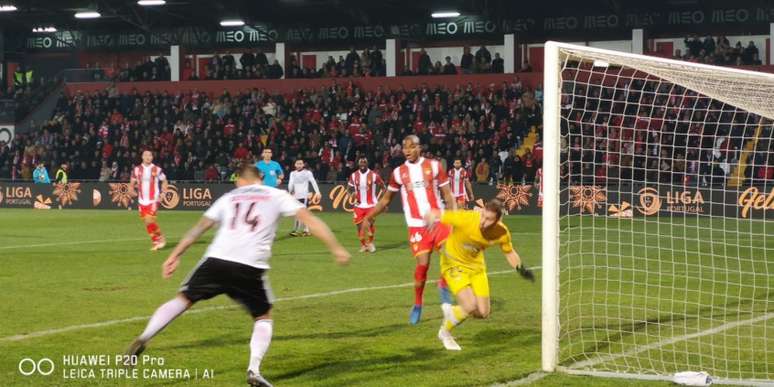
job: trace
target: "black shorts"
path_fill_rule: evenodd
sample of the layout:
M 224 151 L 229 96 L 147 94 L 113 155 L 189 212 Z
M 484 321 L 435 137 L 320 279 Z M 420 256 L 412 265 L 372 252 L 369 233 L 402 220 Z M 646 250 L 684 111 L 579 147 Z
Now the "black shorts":
M 211 298 L 224 293 L 237 302 L 243 305 L 251 314 L 255 318 L 263 315 L 272 308 L 273 296 L 265 270 L 239 263 L 211 257 L 207 257 L 202 260 L 187 277 L 179 291 L 183 294 L 193 303 Z

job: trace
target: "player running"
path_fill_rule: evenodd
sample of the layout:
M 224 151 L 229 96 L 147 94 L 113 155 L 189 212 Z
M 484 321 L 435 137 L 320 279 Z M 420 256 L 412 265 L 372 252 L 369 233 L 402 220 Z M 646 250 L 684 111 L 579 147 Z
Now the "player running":
M 146 230 L 151 239 L 152 244 L 151 251 L 156 251 L 162 249 L 166 244 L 165 238 L 156 221 L 158 208 L 161 198 L 161 194 L 167 191 L 168 183 L 165 175 L 160 167 L 153 164 L 153 153 L 147 150 L 142 153 L 142 163 L 134 168 L 130 180 L 130 189 L 138 194 L 138 208 L 140 216 L 146 226 Z M 139 185 L 139 189 L 135 188 Z
M 151 317 L 144 331 L 129 347 L 127 355 L 139 355 L 152 338 L 195 303 L 224 293 L 244 306 L 254 319 L 247 379 L 249 386 L 272 386 L 261 376 L 260 365 L 271 341 L 273 326 L 271 311 L 273 298 L 267 275 L 272 246 L 280 217 L 296 216 L 307 225 L 315 236 L 325 243 L 339 264 L 347 264 L 351 256 L 339 243 L 328 227 L 286 192 L 260 184 L 260 172 L 252 165 L 244 165 L 240 170 L 237 187 L 220 198 L 207 210 L 202 218 L 183 238 L 162 265 L 162 276 L 166 279 L 170 278 L 179 265 L 181 256 L 199 237 L 216 224 L 220 225 L 212 242 L 199 262 L 186 278 L 176 297 L 159 307 Z
M 375 238 L 375 221 L 372 221 L 368 230 L 363 229 L 362 222 L 365 216 L 373 210 L 378 200 L 378 192 L 382 191 L 384 187 L 384 183 L 381 177 L 376 173 L 368 168 L 368 159 L 363 157 L 358 160 L 358 165 L 359 169 L 350 175 L 347 186 L 347 193 L 350 194 L 354 189 L 356 203 L 354 209 L 354 217 L 353 222 L 357 228 L 357 234 L 361 244 L 360 252 L 375 252 L 376 250 L 373 242 Z
M 406 162 L 392 171 L 387 190 L 370 213 L 363 218 L 361 229 L 370 229 L 373 219 L 388 206 L 396 192 L 401 192 L 402 204 L 409 233 L 409 243 L 416 262 L 414 277 L 415 302 L 410 315 L 410 324 L 417 324 L 421 317 L 423 302 L 423 293 L 426 281 L 431 252 L 438 249 L 449 233 L 449 228 L 443 224 L 429 229 L 424 217 L 428 211 L 444 209 L 441 197 L 450 208 L 457 209 L 449 187 L 448 176 L 438 161 L 420 157 L 421 147 L 419 138 L 415 135 L 409 135 L 402 141 L 403 151 Z M 439 288 L 443 302 L 451 302 L 451 298 L 444 280 L 440 278 Z
M 470 182 L 468 171 L 462 167 L 462 159 L 455 159 L 453 163 L 453 168 L 448 171 L 452 194 L 457 204 L 457 208 L 467 208 L 467 202 L 473 202 L 474 198 L 472 186 Z
M 470 316 L 486 320 L 490 313 L 489 287 L 483 251 L 490 246 L 495 244 L 499 245 L 510 265 L 526 278 L 534 282 L 534 274 L 522 265 L 520 256 L 512 247 L 511 234 L 507 226 L 501 222 L 503 207 L 501 202 L 496 199 L 485 204 L 482 210 L 467 210 L 447 211 L 442 214 L 436 210 L 427 212 L 425 219 L 430 225 L 439 220 L 441 224 L 452 226 L 451 234 L 446 240 L 440 252 L 441 272 L 451 291 L 456 296 L 458 304 L 453 306 L 449 302 L 441 305 L 444 317 L 438 336 L 447 350 L 462 350 L 451 335 L 451 330 Z
M 291 171 L 288 182 L 288 189 L 295 199 L 302 203 L 306 209 L 308 204 L 309 188 L 310 182 L 315 193 L 314 198 L 319 199 L 321 194 L 317 183 L 312 172 L 305 168 L 305 161 L 300 159 L 295 161 L 295 170 Z M 290 235 L 295 237 L 300 235 L 307 236 L 311 235 L 308 226 L 296 219 Z

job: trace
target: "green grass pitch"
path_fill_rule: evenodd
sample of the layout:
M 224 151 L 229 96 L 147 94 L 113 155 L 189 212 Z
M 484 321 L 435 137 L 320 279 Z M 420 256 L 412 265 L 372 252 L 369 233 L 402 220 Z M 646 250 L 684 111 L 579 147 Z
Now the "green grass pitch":
M 0 385 L 7 386 L 168 386 L 227 386 L 244 385 L 252 323 L 248 315 L 225 296 L 201 303 L 174 322 L 151 342 L 145 353 L 165 365 L 140 365 L 136 369 L 188 369 L 192 379 L 154 379 L 139 372 L 138 379 L 101 379 L 98 369 L 115 367 L 80 367 L 97 371 L 95 379 L 66 379 L 65 371 L 79 368 L 62 365 L 63 355 L 119 355 L 144 327 L 154 309 L 173 296 L 181 281 L 198 260 L 214 234 L 209 233 L 187 253 L 172 281 L 160 277 L 160 265 L 172 247 L 157 253 L 150 252 L 144 229 L 135 211 L 41 211 L 0 209 Z M 311 238 L 287 238 L 291 220 L 282 221 L 272 260 L 271 284 L 279 300 L 274 309 L 275 328 L 273 342 L 262 367 L 263 374 L 277 386 L 456 386 L 489 385 L 517 380 L 540 369 L 540 270 L 535 284 L 519 279 L 496 248 L 488 253 L 493 315 L 486 321 L 469 320 L 454 332 L 464 350 L 459 353 L 447 353 L 435 336 L 442 317 L 435 284 L 426 288 L 426 305 L 421 324 L 410 327 L 407 314 L 413 301 L 412 281 L 414 260 L 410 258 L 402 214 L 386 214 L 378 219 L 376 254 L 360 254 L 349 214 L 321 214 L 354 256 L 348 267 L 337 267 L 321 243 Z M 514 216 L 505 219 L 513 232 L 514 245 L 530 267 L 540 265 L 540 217 Z M 584 386 L 659 385 L 654 383 L 553 374 L 533 383 L 539 386 Z M 172 244 L 202 215 L 192 212 L 162 212 L 158 221 Z M 39 359 L 46 357 L 53 360 L 56 368 L 50 376 L 22 376 L 17 366 L 23 358 Z M 438 261 L 434 255 L 430 278 L 438 278 Z M 211 378 L 202 378 L 205 370 L 215 371 Z

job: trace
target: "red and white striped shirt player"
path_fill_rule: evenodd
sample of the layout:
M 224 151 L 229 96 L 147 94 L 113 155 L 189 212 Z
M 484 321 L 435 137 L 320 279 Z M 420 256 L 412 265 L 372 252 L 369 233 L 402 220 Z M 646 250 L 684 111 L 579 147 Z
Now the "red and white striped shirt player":
M 161 196 L 167 189 L 167 179 L 161 168 L 152 163 L 153 159 L 153 155 L 151 151 L 145 150 L 142 155 L 142 163 L 134 168 L 131 177 L 130 186 L 137 194 L 140 217 L 146 226 L 146 230 L 151 239 L 152 245 L 151 251 L 155 251 L 164 247 L 166 243 L 164 236 L 156 222 L 158 206 L 161 201 Z
M 423 302 L 423 293 L 427 277 L 427 273 L 431 252 L 439 249 L 450 233 L 449 227 L 439 223 L 427 225 L 423 217 L 432 210 L 443 210 L 444 204 L 456 210 L 456 205 L 450 189 L 448 175 L 441 165 L 439 161 L 420 157 L 421 147 L 419 138 L 415 135 L 409 135 L 403 141 L 402 150 L 407 162 L 393 170 L 386 191 L 375 207 L 363 220 L 363 226 L 370 225 L 373 219 L 389 205 L 395 193 L 400 192 L 409 235 L 409 243 L 417 264 L 414 272 L 415 300 L 410 316 L 410 324 L 419 323 Z M 445 281 L 441 280 L 439 284 L 442 302 L 451 303 L 451 296 Z
M 376 173 L 368 168 L 368 160 L 365 158 L 359 158 L 358 163 L 359 169 L 350 175 L 348 182 L 348 192 L 354 189 L 355 206 L 353 210 L 353 221 L 357 228 L 358 236 L 361 243 L 360 252 L 375 252 L 375 247 L 373 243 L 375 235 L 375 227 L 372 221 L 368 230 L 362 229 L 361 225 L 364 218 L 377 204 L 379 197 L 379 193 L 384 187 L 384 183 L 381 177 Z
M 470 182 L 470 176 L 467 170 L 462 167 L 462 159 L 454 159 L 453 168 L 448 171 L 448 173 L 452 194 L 459 208 L 466 208 L 468 201 L 474 201 L 472 186 Z

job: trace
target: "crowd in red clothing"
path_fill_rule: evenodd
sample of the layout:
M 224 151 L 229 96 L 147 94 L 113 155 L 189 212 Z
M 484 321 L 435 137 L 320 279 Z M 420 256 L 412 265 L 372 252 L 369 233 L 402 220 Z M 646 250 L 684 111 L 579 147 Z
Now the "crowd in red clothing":
M 42 161 L 50 168 L 64 162 L 70 165 L 71 179 L 128 180 L 131 165 L 138 163 L 142 149 L 152 149 L 156 154 L 156 160 L 171 180 L 226 180 L 240 160 L 253 160 L 266 147 L 272 148 L 277 161 L 288 170 L 295 159 L 303 158 L 319 180 L 344 180 L 355 167 L 356 159 L 366 155 L 377 170 L 388 170 L 404 162 L 399 141 L 407 134 L 418 134 L 426 146 L 426 155 L 438 158 L 448 165 L 459 157 L 470 171 L 482 163 L 489 165 L 489 173 L 478 181 L 490 183 L 499 179 L 520 180 L 533 178 L 535 168 L 541 161 L 530 154 L 522 160 L 513 152 L 531 128 L 541 126 L 541 90 L 527 90 L 516 76 L 510 83 L 484 85 L 462 84 L 450 89 L 425 86 L 413 89 L 363 91 L 353 82 L 283 95 L 255 89 L 235 94 L 210 95 L 194 90 L 178 94 L 139 92 L 120 94 L 113 90 L 61 97 L 52 119 L 30 134 L 17 136 L 11 144 L 0 144 L 0 178 L 28 179 L 35 164 Z

